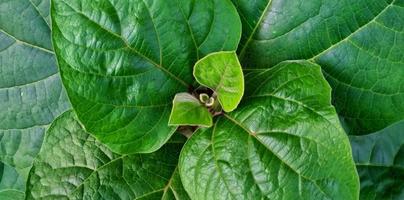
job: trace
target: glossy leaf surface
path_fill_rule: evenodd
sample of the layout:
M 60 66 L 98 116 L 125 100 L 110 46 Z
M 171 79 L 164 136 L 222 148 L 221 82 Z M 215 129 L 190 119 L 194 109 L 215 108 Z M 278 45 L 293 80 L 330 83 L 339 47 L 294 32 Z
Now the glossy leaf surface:
M 52 13 L 53 40 L 61 71 L 63 81 L 73 106 L 85 128 L 114 151 L 120 153 L 152 152 L 162 146 L 174 132 L 176 127 L 167 126 L 169 118 L 172 100 L 175 94 L 187 91 L 194 83 L 192 75 L 192 67 L 199 58 L 209 53 L 224 50 L 236 50 L 241 33 L 241 23 L 235 8 L 229 0 L 210 0 L 202 1 L 180 0 L 167 1 L 161 0 L 146 1 L 138 0 L 103 0 L 99 1 L 85 0 L 53 0 Z
M 185 126 L 198 126 L 211 127 L 213 122 L 211 114 L 205 106 L 200 103 L 200 101 L 190 94 L 186 93 L 180 93 L 175 96 L 173 103 L 173 107 L 171 112 L 169 121 L 169 125 L 176 126 L 184 125 Z
M 218 53 L 213 53 L 203 58 L 196 63 L 194 69 L 194 76 L 198 83 L 211 89 L 216 93 L 219 101 L 222 107 L 225 112 L 230 112 L 236 109 L 242 98 L 244 91 L 244 78 L 242 69 L 235 52 L 216 52 Z
M 296 0 L 233 0 L 243 21 L 243 38 L 239 49 L 241 63 L 245 69 L 269 68 L 284 60 L 309 59 L 321 65 L 325 76 L 333 88 L 333 100 L 337 110 L 345 119 L 350 127 L 351 133 L 359 134 L 374 132 L 404 118 L 404 78 L 404 6 L 404 2 L 400 0 L 345 0 L 341 1 L 329 0 L 312 0 L 308 1 Z
M 219 118 L 212 129 L 199 129 L 184 146 L 179 161 L 181 177 L 185 188 L 192 199 L 286 199 L 330 199 L 353 200 L 359 198 L 359 182 L 352 156 L 348 138 L 341 127 L 335 110 L 331 105 L 330 98 L 331 92 L 329 86 L 323 77 L 319 66 L 306 61 L 284 62 L 269 70 L 263 70 L 246 75 L 246 93 L 244 99 L 236 110 Z
M 179 152 L 184 141 L 178 134 L 157 152 L 150 154 L 121 155 L 115 154 L 83 130 L 76 117 L 73 112 L 66 112 L 54 122 L 48 131 L 41 151 L 36 160 L 30 174 L 27 193 L 27 199 L 113 199 L 121 200 L 146 199 L 187 199 L 187 196 L 181 185 L 177 170 L 177 163 Z
M 51 43 L 51 33 L 49 25 L 49 5 L 50 1 L 46 0 L 0 0 L 0 168 L 3 172 L 0 178 L 0 199 L 7 199 L 17 200 L 24 197 L 25 183 L 34 158 L 40 150 L 46 128 L 56 117 L 70 107 L 67 97 L 61 83 Z
M 366 200 L 375 200 L 384 199 L 399 200 L 404 199 L 404 121 L 401 121 L 383 130 L 364 136 L 351 136 L 350 138 L 353 151 L 353 154 L 361 181 L 361 199 Z

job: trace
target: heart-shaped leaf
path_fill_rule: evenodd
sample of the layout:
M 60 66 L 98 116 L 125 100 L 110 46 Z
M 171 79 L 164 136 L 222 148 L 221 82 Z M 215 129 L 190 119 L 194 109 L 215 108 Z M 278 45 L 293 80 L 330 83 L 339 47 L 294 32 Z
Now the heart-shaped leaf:
M 350 139 L 353 151 L 354 158 L 361 181 L 361 195 L 360 199 L 367 200 L 387 199 L 396 200 L 404 199 L 404 121 L 401 121 L 385 129 L 375 133 L 363 136 L 351 136 Z
M 168 126 L 171 104 L 174 94 L 187 91 L 194 83 L 192 72 L 193 65 L 201 57 L 212 52 L 236 49 L 241 35 L 241 23 L 235 8 L 229 0 L 209 0 L 203 1 L 181 0 L 156 0 L 152 1 L 134 0 L 69 0 L 53 0 L 52 9 L 52 21 L 54 46 L 58 59 L 63 81 L 73 106 L 80 120 L 88 131 L 114 151 L 120 153 L 152 152 L 161 147 L 175 131 L 176 127 Z
M 356 200 L 359 196 L 359 182 L 352 156 L 348 138 L 341 127 L 335 110 L 331 105 L 331 89 L 323 77 L 319 66 L 306 61 L 293 61 L 282 63 L 269 70 L 262 70 L 246 75 L 246 93 L 244 99 L 236 110 L 231 113 L 218 118 L 213 128 L 205 129 L 199 129 L 189 140 L 182 151 L 179 162 L 181 178 L 188 193 L 192 199 L 327 199 Z
M 158 151 L 150 154 L 119 155 L 115 154 L 84 131 L 73 112 L 67 112 L 56 120 L 48 131 L 41 151 L 38 156 L 30 173 L 27 192 L 27 199 L 120 199 L 124 200 L 141 199 L 189 199 L 183 188 L 178 173 L 177 166 L 177 162 L 180 150 L 184 141 L 183 136 L 177 135 Z
M 240 59 L 244 68 L 249 70 L 272 67 L 283 60 L 309 59 L 321 65 L 325 76 L 333 88 L 334 105 L 350 127 L 351 133 L 357 134 L 374 132 L 404 118 L 404 70 L 404 4 L 402 0 L 366 0 L 346 1 L 324 0 L 320 1 L 272 0 L 233 0 L 242 17 L 243 25 L 243 37 L 240 50 Z
M 244 91 L 244 78 L 242 69 L 235 52 L 216 52 L 208 55 L 196 63 L 194 69 L 194 76 L 198 83 L 211 89 L 216 93 L 219 101 L 224 111 L 230 112 L 236 109 L 242 98 Z
M 186 93 L 180 93 L 175 96 L 173 103 L 173 106 L 170 117 L 169 121 L 169 125 L 180 126 L 180 125 L 191 126 L 200 126 L 211 127 L 213 122 L 212 121 L 212 115 L 205 106 L 200 103 L 200 101 L 190 94 Z
M 51 43 L 51 33 L 48 20 L 50 0 L 37 1 L 17 0 L 7 1 L 1 0 L 0 5 L 0 175 L 0 199 L 11 200 L 24 199 L 25 183 L 34 158 L 40 150 L 46 128 L 55 118 L 66 110 L 70 108 L 69 102 L 61 83 Z

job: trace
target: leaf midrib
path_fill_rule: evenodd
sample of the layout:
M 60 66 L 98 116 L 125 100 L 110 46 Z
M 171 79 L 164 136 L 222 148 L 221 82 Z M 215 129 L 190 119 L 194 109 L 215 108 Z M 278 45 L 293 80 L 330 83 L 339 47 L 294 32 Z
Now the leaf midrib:
M 9 189 L 5 188 L 7 189 L 0 190 L 0 193 L 4 192 L 11 191 L 17 192 L 23 194 L 24 195 L 26 194 L 22 191 L 14 189 Z
M 45 124 L 37 124 L 30 126 L 18 128 L 10 128 L 4 129 L 0 127 L 0 131 L 8 131 L 23 130 L 38 128 L 48 129 L 46 128 L 50 125 L 47 123 Z
M 107 162 L 99 167 L 93 170 L 80 184 L 76 186 L 76 188 L 67 194 L 66 195 L 69 199 L 69 196 L 73 194 L 85 184 L 88 179 L 92 177 L 93 174 L 115 162 L 124 158 L 129 155 L 124 155 L 120 156 Z M 76 166 L 71 166 L 74 167 Z
M 38 7 L 37 8 L 37 4 L 36 6 L 32 1 L 33 0 L 28 0 L 29 2 L 34 8 L 39 15 L 47 25 L 50 30 L 50 24 L 48 24 L 48 22 L 46 20 L 45 16 L 43 16 Z
M 51 74 L 34 81 L 29 82 L 21 84 L 16 84 L 12 86 L 2 87 L 0 87 L 0 90 L 5 90 L 9 89 L 20 88 L 25 87 L 30 85 L 34 85 L 40 82 L 45 81 L 48 79 L 52 79 L 54 77 L 59 75 L 59 73 L 57 72 L 53 73 L 51 73 Z
M 179 9 L 182 14 L 183 17 L 185 22 L 186 22 L 188 29 L 191 35 L 192 40 L 195 47 L 197 59 L 198 61 L 200 58 L 199 51 L 199 47 L 197 43 L 192 29 L 188 19 L 187 18 L 181 6 L 179 6 Z M 177 0 L 176 0 L 177 4 L 179 4 L 181 3 Z
M 216 158 L 217 157 L 214 146 L 214 140 L 215 132 L 217 125 L 217 123 L 215 123 L 215 124 L 212 131 L 211 138 L 211 147 L 215 168 L 216 168 L 218 173 L 222 180 L 225 186 L 229 192 L 233 199 L 237 199 L 235 195 L 236 194 L 233 194 L 230 186 L 229 186 L 224 178 L 222 170 L 219 165 Z
M 99 167 L 95 169 L 93 169 L 93 171 L 73 190 L 66 195 L 69 198 L 70 195 L 75 193 L 78 189 L 85 184 L 87 180 L 93 176 L 93 174 L 107 167 L 115 162 L 119 161 L 117 160 L 122 160 L 123 163 L 123 159 L 129 156 L 130 155 L 122 155 L 118 157 L 114 159 L 113 159 Z M 158 192 L 163 192 L 163 196 L 167 191 L 169 187 L 172 191 L 173 190 L 171 187 L 173 177 L 174 178 L 176 171 L 178 167 L 178 164 L 177 164 L 167 183 L 164 187 L 157 190 L 153 190 L 153 191 L 147 193 L 133 199 L 136 200 Z M 129 188 L 131 188 L 124 177 L 121 178 L 124 179 L 125 183 L 128 184 Z M 76 166 L 71 166 L 74 167 Z
M 237 121 L 228 115 L 225 114 L 224 116 L 238 126 L 248 133 L 249 137 L 253 137 L 255 139 L 262 145 L 270 152 L 279 159 L 280 162 L 285 164 L 291 171 L 295 172 L 298 176 L 303 178 L 312 183 L 318 188 L 320 192 L 330 199 L 330 195 L 327 194 L 315 181 L 307 177 L 296 171 L 293 167 L 288 164 L 290 163 L 285 162 L 279 155 L 274 152 L 263 143 L 262 142 L 261 140 L 256 137 L 256 133 L 253 133 Z
M 249 44 L 253 38 L 253 37 L 255 34 L 255 33 L 260 26 L 263 20 L 265 15 L 271 6 L 273 0 L 269 0 L 259 19 L 259 20 L 252 31 L 249 37 L 248 38 L 239 54 L 241 59 L 243 59 L 245 52 Z
M 117 34 L 107 29 L 101 25 L 94 21 L 82 12 L 77 10 L 68 3 L 67 2 L 63 0 L 63 2 L 75 12 L 80 15 L 84 17 L 91 22 L 95 24 L 103 30 L 114 36 L 118 38 L 124 43 L 125 47 L 132 51 L 139 56 L 143 58 L 165 73 L 171 77 L 179 83 L 189 88 L 189 84 L 185 81 L 170 72 L 170 71 L 154 61 L 152 59 L 141 53 L 136 49 L 135 49 L 129 45 L 128 41 L 120 35 Z M 55 21 L 51 24 L 54 26 L 57 26 Z M 156 35 L 158 35 L 157 33 L 156 31 Z M 153 25 L 155 26 L 154 22 Z
M 47 48 L 36 45 L 23 40 L 19 39 L 11 34 L 7 32 L 2 28 L 0 26 L 0 32 L 1 32 L 13 39 L 18 43 L 37 49 L 50 54 L 54 55 L 54 53 L 51 49 L 47 49 Z
M 339 41 L 333 44 L 329 47 L 321 51 L 315 55 L 310 58 L 307 59 L 315 62 L 316 59 L 325 53 L 331 50 L 336 46 L 347 40 L 352 37 L 357 33 L 364 29 L 370 24 L 374 22 L 376 22 L 377 18 L 380 16 L 387 10 L 392 6 L 393 6 L 396 1 L 397 0 L 392 0 L 392 2 L 387 4 L 385 8 L 382 10 L 376 15 L 368 22 L 361 26 L 356 30 L 351 33 L 344 38 L 343 38 Z M 260 26 L 265 15 L 272 2 L 272 0 L 270 0 L 267 5 L 265 9 L 262 13 L 260 19 L 257 23 L 250 35 L 247 41 L 240 52 L 240 59 L 243 59 L 245 52 L 257 30 L 259 26 Z M 250 68 L 247 70 L 255 70 Z
M 327 48 L 328 49 L 323 50 L 315 55 L 311 58 L 310 58 L 307 60 L 314 61 L 322 55 L 333 49 L 333 48 L 346 41 L 352 37 L 357 33 L 361 31 L 374 22 L 392 6 L 393 6 L 396 1 L 397 0 L 392 0 L 392 2 L 388 4 L 387 5 L 387 6 L 376 15 L 368 22 L 361 26 L 356 30 L 351 33 L 344 38 Z

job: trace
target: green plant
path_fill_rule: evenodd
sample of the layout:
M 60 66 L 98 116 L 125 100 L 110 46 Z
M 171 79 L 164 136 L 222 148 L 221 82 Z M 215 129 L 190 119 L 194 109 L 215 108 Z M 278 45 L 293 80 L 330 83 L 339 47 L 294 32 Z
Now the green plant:
M 141 0 L 0 0 L 0 199 L 308 199 L 404 199 L 403 121 L 404 117 L 404 2 L 400 0 L 348 0 L 342 1 L 322 0 L 231 0 Z

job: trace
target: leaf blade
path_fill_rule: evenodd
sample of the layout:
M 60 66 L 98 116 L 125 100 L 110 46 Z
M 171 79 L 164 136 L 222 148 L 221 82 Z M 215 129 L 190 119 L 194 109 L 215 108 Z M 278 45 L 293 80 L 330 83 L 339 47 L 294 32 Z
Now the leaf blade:
M 154 153 L 150 154 L 119 155 L 112 152 L 89 134 L 84 131 L 73 111 L 68 111 L 59 117 L 52 125 L 48 131 L 41 152 L 38 156 L 30 173 L 30 177 L 27 186 L 27 199 L 57 198 L 76 199 L 85 199 L 89 198 L 106 199 L 130 199 L 145 198 L 152 194 L 161 197 L 175 188 L 181 193 L 181 184 L 177 178 L 177 156 L 184 140 L 181 136 L 176 136 L 160 150 Z M 187 195 L 183 193 L 180 194 L 187 199 Z
M 3 170 L 8 169 L 6 173 L 15 177 L 15 182 L 22 187 L 12 187 L 6 183 L 7 176 L 1 176 L 0 181 L 1 199 L 23 199 L 26 180 L 33 161 L 40 150 L 45 131 L 50 123 L 60 114 L 71 107 L 61 83 L 51 43 L 50 29 L 47 23 L 46 14 L 42 15 L 43 11 L 39 12 L 37 6 L 44 8 L 49 6 L 50 1 L 46 0 L 33 2 L 21 0 L 14 1 L 0 1 L 0 56 L 0 103 L 0 154 L 0 165 Z
M 200 103 L 198 99 L 187 93 L 180 93 L 175 96 L 173 101 L 173 105 L 168 124 L 172 126 L 182 126 L 180 125 L 189 126 L 198 126 L 211 127 L 213 123 L 212 115 L 205 106 Z
M 224 111 L 230 112 L 236 109 L 241 100 L 244 93 L 244 77 L 241 66 L 238 60 L 236 52 L 217 52 L 208 55 L 200 60 L 195 64 L 193 73 L 195 78 L 197 82 L 204 86 L 211 88 L 217 95 L 219 101 Z
M 343 116 L 350 128 L 348 131 L 354 134 L 364 134 L 374 132 L 402 119 L 403 113 L 403 107 L 399 103 L 403 98 L 403 90 L 397 85 L 402 85 L 402 56 L 400 52 L 404 44 L 402 30 L 404 12 L 402 3 L 396 0 L 376 1 L 357 1 L 354 5 L 347 2 L 321 1 L 308 2 L 303 4 L 293 1 L 288 1 L 281 4 L 277 1 L 263 0 L 252 3 L 248 1 L 234 1 L 240 13 L 245 16 L 242 24 L 251 27 L 259 27 L 254 31 L 248 30 L 242 38 L 251 37 L 251 41 L 242 43 L 244 53 L 240 59 L 245 69 L 269 68 L 285 60 L 310 59 L 321 66 L 326 77 L 333 89 L 334 104 L 339 114 Z M 293 13 L 293 21 L 289 16 L 282 13 Z M 352 13 L 346 9 L 356 11 Z
M 171 1 L 158 1 L 154 2 L 137 0 L 133 1 L 72 1 L 54 0 L 52 5 L 53 39 L 64 84 L 74 108 L 86 129 L 114 151 L 120 153 L 143 153 L 155 151 L 162 146 L 175 131 L 175 127 L 167 127 L 172 97 L 177 93 L 185 91 L 194 84 L 191 74 L 193 64 L 199 57 L 211 52 L 223 50 L 235 50 L 240 37 L 241 27 L 237 13 L 230 1 L 211 0 L 202 2 L 185 0 Z M 230 33 L 225 38 L 223 32 Z M 92 12 L 99 12 L 99 17 Z
M 191 198 L 198 199 L 257 199 L 265 198 L 274 199 L 357 199 L 359 195 L 359 183 L 347 137 L 339 123 L 336 113 L 330 102 L 330 88 L 323 77 L 319 66 L 306 61 L 291 61 L 282 63 L 270 70 L 264 70 L 246 75 L 247 85 L 246 95 L 238 109 L 219 118 L 212 129 L 199 129 L 185 145 L 180 158 L 180 173 L 185 187 Z

